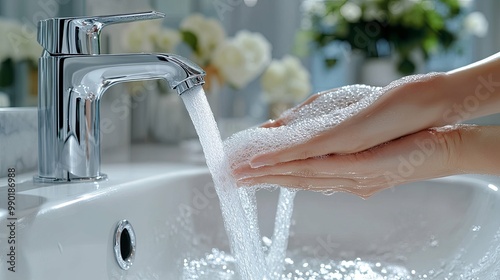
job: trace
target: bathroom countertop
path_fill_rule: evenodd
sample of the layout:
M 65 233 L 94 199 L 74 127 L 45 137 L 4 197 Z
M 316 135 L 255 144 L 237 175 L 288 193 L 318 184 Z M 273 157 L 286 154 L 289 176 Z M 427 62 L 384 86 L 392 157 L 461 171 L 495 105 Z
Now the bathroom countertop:
M 194 139 L 190 140 L 187 140 L 178 144 L 145 143 L 137 144 L 132 144 L 130 148 L 115 149 L 110 151 L 104 151 L 102 154 L 102 165 L 117 163 L 174 163 L 204 166 L 206 166 L 205 158 L 198 139 Z

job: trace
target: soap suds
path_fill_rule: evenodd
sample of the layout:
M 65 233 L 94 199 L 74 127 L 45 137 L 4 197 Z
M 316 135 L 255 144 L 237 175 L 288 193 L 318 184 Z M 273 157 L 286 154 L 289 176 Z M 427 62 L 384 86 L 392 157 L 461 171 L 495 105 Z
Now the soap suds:
M 225 149 L 233 169 L 249 163 L 250 159 L 257 155 L 279 151 L 306 142 L 336 126 L 359 113 L 371 105 L 385 93 L 398 87 L 410 82 L 427 80 L 439 74 L 431 73 L 429 74 L 408 76 L 394 82 L 385 87 L 376 87 L 365 85 L 354 85 L 346 86 L 321 93 L 314 101 L 299 108 L 293 108 L 283 113 L 281 119 L 284 125 L 272 128 L 252 128 L 233 135 L 225 140 Z

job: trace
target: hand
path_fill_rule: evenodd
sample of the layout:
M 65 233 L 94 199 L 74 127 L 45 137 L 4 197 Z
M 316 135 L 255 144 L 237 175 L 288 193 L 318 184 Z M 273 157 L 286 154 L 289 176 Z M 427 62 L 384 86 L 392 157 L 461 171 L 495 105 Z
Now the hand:
M 441 128 L 428 129 L 400 138 L 391 141 L 361 152 L 341 155 L 331 154 L 327 156 L 286 162 L 274 165 L 257 168 L 246 166 L 236 169 L 234 174 L 239 180 L 240 185 L 275 184 L 287 187 L 317 191 L 333 192 L 337 191 L 353 193 L 362 197 L 368 197 L 381 190 L 404 183 L 462 173 L 484 173 L 500 175 L 500 150 L 497 145 L 500 138 L 500 127 L 488 127 L 460 125 Z

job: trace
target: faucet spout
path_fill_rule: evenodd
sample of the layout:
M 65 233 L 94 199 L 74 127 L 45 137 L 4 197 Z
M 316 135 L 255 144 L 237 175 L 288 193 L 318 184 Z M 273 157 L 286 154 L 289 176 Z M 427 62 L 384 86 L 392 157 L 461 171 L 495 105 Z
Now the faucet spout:
M 180 96 L 186 90 L 195 86 L 204 84 L 204 80 L 205 72 L 200 67 L 183 57 L 172 54 L 127 54 L 123 55 L 106 55 L 79 57 L 80 56 L 70 58 L 67 64 L 73 64 L 74 67 L 67 66 L 65 74 L 71 81 L 70 88 L 88 96 L 96 96 L 100 97 L 108 88 L 118 83 L 156 79 L 165 79 L 172 89 L 176 89 Z
M 84 180 L 98 180 L 106 177 L 100 170 L 100 128 L 99 117 L 101 96 L 113 85 L 124 82 L 157 79 L 165 79 L 172 89 L 176 89 L 179 95 L 192 87 L 201 86 L 204 82 L 205 72 L 199 66 L 180 56 L 169 54 L 130 54 L 108 55 L 62 55 L 54 56 L 45 51 L 39 62 L 39 102 L 38 106 L 39 132 L 39 181 L 62 182 Z

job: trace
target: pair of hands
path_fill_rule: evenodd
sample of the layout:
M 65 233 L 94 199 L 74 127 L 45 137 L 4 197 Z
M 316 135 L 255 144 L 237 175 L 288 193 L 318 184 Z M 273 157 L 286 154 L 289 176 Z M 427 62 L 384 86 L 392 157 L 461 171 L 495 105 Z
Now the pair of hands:
M 399 184 L 462 173 L 476 173 L 500 175 L 500 127 L 492 126 L 456 125 L 462 121 L 500 112 L 500 61 L 496 55 L 477 63 L 446 73 L 442 73 L 423 79 L 416 79 L 395 87 L 386 87 L 386 92 L 371 105 L 345 121 L 306 142 L 281 150 L 254 156 L 249 164 L 237 168 L 233 172 L 240 185 L 275 184 L 293 188 L 321 191 L 340 191 L 353 193 L 362 197 L 368 197 L 379 191 Z M 268 129 L 285 125 L 287 120 L 281 118 L 262 125 Z M 297 110 L 301 107 L 314 101 L 320 94 L 316 94 L 292 110 Z

